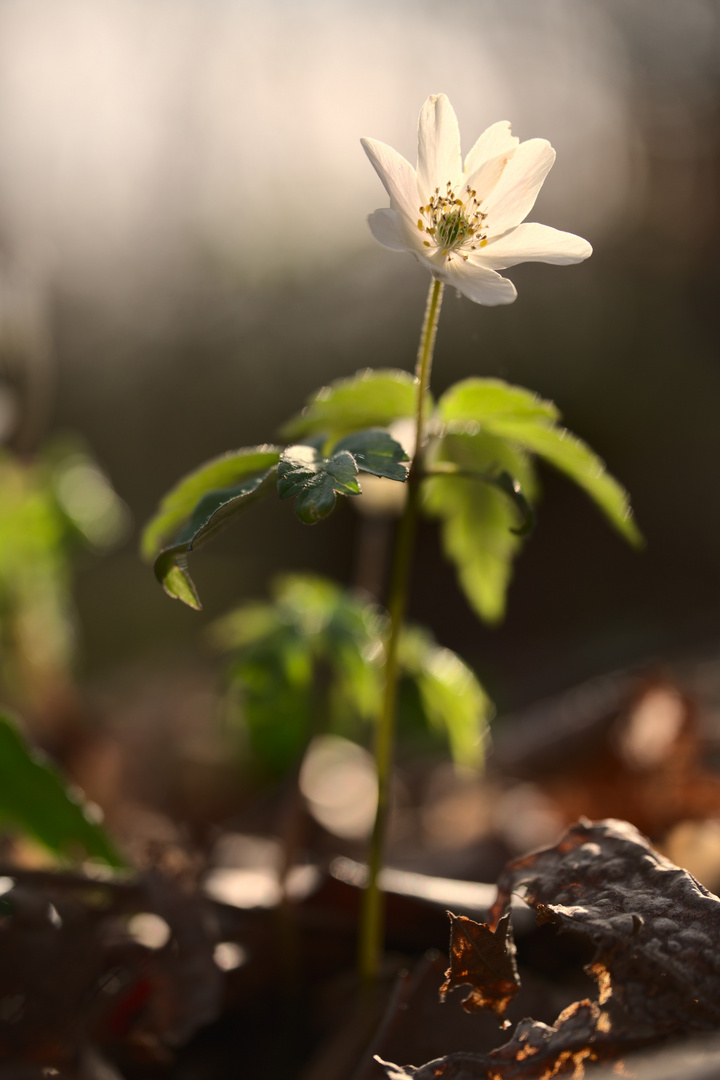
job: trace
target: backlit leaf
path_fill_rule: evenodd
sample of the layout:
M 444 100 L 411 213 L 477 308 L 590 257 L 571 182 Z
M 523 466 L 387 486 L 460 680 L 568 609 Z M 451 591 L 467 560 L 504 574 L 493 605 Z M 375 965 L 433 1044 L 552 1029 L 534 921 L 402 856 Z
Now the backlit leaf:
M 604 462 L 581 440 L 554 421 L 560 420 L 558 411 L 552 402 L 544 401 L 523 388 L 511 386 L 501 381 L 472 378 L 458 383 L 444 394 L 438 404 L 438 415 L 451 432 L 461 430 L 472 433 L 473 427 L 517 443 L 522 448 L 540 456 L 569 477 L 592 498 L 613 526 L 633 545 L 641 545 L 642 537 L 633 520 L 627 491 L 607 472 Z
M 616 530 L 634 546 L 642 546 L 643 538 L 633 519 L 628 493 L 606 470 L 605 463 L 590 448 L 587 444 L 564 428 L 535 422 L 526 424 L 507 422 L 504 426 L 503 434 L 516 441 L 524 448 L 538 455 L 568 476 L 590 496 Z
M 413 416 L 415 411 L 415 377 L 404 370 L 372 370 L 366 369 L 349 378 L 340 379 L 321 389 L 311 397 L 302 412 L 291 419 L 282 429 L 283 438 L 298 439 L 314 434 L 323 434 L 336 438 L 362 428 L 386 427 L 395 421 Z
M 438 403 L 438 416 L 446 424 L 475 424 L 483 425 L 497 423 L 502 419 L 540 419 L 551 422 L 559 418 L 559 413 L 553 402 L 544 400 L 525 388 L 510 385 L 500 379 L 467 378 L 454 385 L 442 395 Z
M 527 501 L 533 502 L 536 486 L 532 461 L 518 446 L 484 432 L 473 435 L 446 435 L 439 448 L 438 465 L 449 463 L 461 471 L 456 474 L 430 476 L 425 485 L 425 510 L 440 519 L 444 552 L 454 562 L 460 583 L 469 601 L 483 619 L 492 623 L 503 618 L 513 561 L 522 543 L 518 531 L 523 522 L 513 501 L 487 478 L 506 472 L 518 482 Z
M 154 566 L 155 575 L 169 595 L 196 609 L 201 607 L 198 596 L 187 567 L 189 552 L 200 546 L 213 536 L 240 512 L 274 488 L 278 468 L 274 465 L 265 471 L 248 477 L 233 487 L 208 492 L 202 496 L 192 511 L 188 520 L 170 545 L 158 554 Z
M 203 497 L 222 489 L 231 488 L 247 478 L 263 475 L 278 462 L 282 448 L 266 445 L 233 451 L 209 461 L 184 477 L 164 496 L 156 513 L 147 524 L 142 535 L 141 549 L 144 559 L 152 561 L 174 537 L 195 511 Z

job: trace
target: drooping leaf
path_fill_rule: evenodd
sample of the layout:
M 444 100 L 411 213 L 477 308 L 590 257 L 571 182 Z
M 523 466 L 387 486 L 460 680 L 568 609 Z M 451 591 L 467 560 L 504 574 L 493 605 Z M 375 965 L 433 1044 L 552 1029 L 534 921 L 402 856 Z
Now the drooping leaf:
M 321 389 L 311 397 L 302 412 L 291 419 L 282 429 L 283 438 L 298 439 L 315 434 L 324 434 L 331 438 L 337 438 L 362 428 L 386 427 L 395 421 L 413 416 L 415 411 L 415 377 L 406 371 L 391 369 L 374 371 L 366 369 L 349 378 L 340 379 Z M 428 416 L 431 410 L 431 401 L 428 396 Z
M 59 857 L 79 859 L 86 857 L 98 858 L 113 866 L 125 865 L 106 832 L 98 822 L 93 820 L 91 811 L 80 793 L 73 792 L 50 762 L 24 740 L 16 723 L 0 712 L 0 819 L 28 833 Z
M 538 455 L 568 476 L 590 496 L 614 528 L 634 546 L 642 546 L 643 537 L 633 519 L 628 492 L 606 470 L 605 464 L 590 448 L 587 444 L 566 429 L 558 426 L 541 423 L 508 423 L 503 424 L 505 436 L 514 440 L 525 449 Z
M 426 724 L 445 735 L 449 743 L 453 759 L 458 764 L 477 769 L 483 764 L 488 724 L 493 712 L 493 706 L 473 672 L 455 652 L 438 645 L 429 633 L 416 626 L 405 626 L 401 640 L 399 658 L 402 672 L 412 677 L 416 683 Z
M 328 515 L 334 508 L 337 494 L 350 495 L 360 494 L 361 490 L 357 480 L 358 466 L 352 454 L 344 450 L 325 458 L 316 448 L 305 445 L 295 445 L 289 447 L 282 453 L 278 467 L 278 493 L 281 499 L 296 497 L 295 510 L 298 517 L 306 524 L 314 524 Z
M 154 563 L 155 575 L 169 595 L 196 609 L 201 607 L 198 595 L 188 569 L 188 553 L 203 544 L 229 523 L 231 519 L 274 488 L 278 467 L 273 465 L 263 472 L 252 475 L 233 487 L 209 492 L 202 496 L 192 512 L 189 519 L 169 546 L 160 552 Z
M 522 543 L 518 533 L 523 522 L 515 503 L 505 491 L 498 490 L 494 478 L 505 472 L 519 484 L 525 501 L 533 503 L 536 486 L 533 466 L 529 456 L 512 443 L 482 431 L 472 435 L 447 435 L 442 439 L 438 453 L 438 464 L 448 463 L 456 468 L 456 473 L 430 476 L 425 485 L 425 510 L 441 520 L 441 532 L 444 551 L 455 565 L 460 583 L 470 603 L 484 620 L 491 623 L 499 621 L 504 615 L 507 589 L 511 576 L 512 562 Z
M 444 1000 L 448 991 L 457 986 L 470 985 L 471 991 L 462 1001 L 462 1008 L 468 1012 L 489 1008 L 500 1020 L 520 987 L 515 959 L 516 951 L 513 939 L 511 917 L 508 910 L 494 927 L 478 923 L 467 917 L 448 913 L 451 923 L 450 962 L 445 981 L 440 988 L 440 999 Z
M 183 548 L 177 549 L 172 548 L 158 556 L 154 566 L 154 571 L 157 579 L 162 585 L 167 595 L 184 603 L 195 610 L 201 610 L 202 605 L 196 588 L 189 572 L 187 554 Z
M 194 513 L 203 498 L 215 492 L 236 486 L 246 479 L 265 475 L 279 460 L 281 447 L 264 445 L 240 449 L 212 459 L 184 477 L 164 496 L 156 513 L 145 526 L 141 541 L 141 552 L 147 561 L 153 561 L 163 548 L 175 538 L 180 529 Z
M 642 537 L 633 520 L 628 493 L 607 471 L 604 462 L 582 440 L 556 423 L 560 416 L 553 403 L 539 399 L 523 388 L 508 385 L 501 381 L 472 378 L 456 384 L 443 395 L 438 404 L 438 415 L 450 431 L 467 430 L 474 424 L 477 428 L 516 443 L 525 450 L 538 455 L 563 472 L 591 497 L 615 529 L 635 546 L 642 544 Z
M 409 457 L 403 448 L 387 431 L 377 428 L 372 428 L 352 433 L 338 442 L 334 447 L 334 454 L 344 450 L 353 455 L 359 469 L 377 476 L 404 482 L 407 478 Z

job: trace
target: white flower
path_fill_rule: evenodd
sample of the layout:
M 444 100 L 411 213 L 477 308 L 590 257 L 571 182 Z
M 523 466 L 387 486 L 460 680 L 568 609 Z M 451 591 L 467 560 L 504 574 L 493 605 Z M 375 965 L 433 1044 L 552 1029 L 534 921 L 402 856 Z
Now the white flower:
M 555 159 L 555 152 L 547 140 L 533 139 L 520 143 L 505 120 L 494 124 L 481 135 L 462 163 L 458 122 L 449 100 L 443 94 L 429 97 L 419 117 L 417 172 L 394 148 L 373 139 L 360 140 L 389 195 L 391 208 L 376 210 L 368 219 L 373 236 L 387 248 L 410 252 L 438 278 L 476 302 L 493 306 L 512 302 L 517 294 L 513 283 L 495 271 L 531 260 L 564 265 L 579 262 L 591 255 L 591 245 L 581 237 L 540 224 L 524 222 Z

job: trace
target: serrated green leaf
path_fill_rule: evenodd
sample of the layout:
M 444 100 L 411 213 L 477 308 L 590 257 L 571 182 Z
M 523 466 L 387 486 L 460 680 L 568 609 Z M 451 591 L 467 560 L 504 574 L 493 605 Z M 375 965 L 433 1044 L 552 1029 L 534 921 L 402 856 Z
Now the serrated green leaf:
M 401 445 L 385 430 L 376 428 L 351 433 L 334 446 L 334 453 L 346 450 L 355 458 L 359 470 L 378 476 L 403 482 L 407 479 L 409 457 Z
M 606 469 L 604 461 L 590 449 L 586 443 L 564 428 L 540 422 L 519 423 L 503 422 L 503 434 L 524 448 L 538 455 L 568 476 L 590 496 L 616 530 L 634 546 L 641 546 L 644 542 L 642 535 L 634 522 L 628 493 L 622 486 Z
M 537 419 L 551 422 L 559 418 L 559 413 L 553 402 L 541 398 L 527 389 L 508 384 L 502 380 L 473 377 L 461 381 L 449 388 L 441 397 L 438 403 L 438 416 L 445 424 L 475 424 L 484 425 L 504 419 Z
M 141 551 L 146 561 L 153 561 L 193 513 L 204 496 L 237 485 L 246 478 L 266 474 L 269 468 L 278 463 L 281 447 L 262 445 L 233 451 L 209 461 L 184 477 L 163 497 L 158 510 L 145 527 L 141 542 Z
M 478 425 L 479 429 L 515 442 L 525 449 L 540 456 L 574 480 L 595 502 L 613 526 L 634 546 L 642 544 L 642 537 L 633 520 L 628 493 L 606 470 L 605 463 L 579 438 L 555 423 L 559 418 L 559 412 L 552 402 L 542 400 L 523 388 L 509 385 L 501 381 L 472 378 L 456 384 L 443 395 L 438 404 L 438 416 L 453 432 L 460 425 Z
M 460 474 L 430 476 L 424 486 L 426 511 L 440 519 L 443 548 L 455 565 L 460 583 L 470 603 L 484 620 L 491 623 L 499 621 L 504 614 L 513 560 L 522 543 L 517 533 L 518 511 L 506 494 L 487 481 L 487 476 L 495 476 L 504 471 L 518 481 L 528 501 L 533 502 L 535 497 L 535 477 L 531 460 L 520 448 L 496 436 L 481 432 L 475 435 L 447 435 L 441 440 L 438 452 L 439 463 L 448 462 L 456 466 Z
M 282 454 L 278 468 L 278 493 L 281 499 L 296 497 L 295 510 L 298 517 L 306 524 L 313 524 L 325 517 L 333 510 L 337 494 L 356 495 L 361 491 L 357 478 L 358 468 L 354 456 L 344 449 L 325 459 L 314 446 L 296 445 L 287 448 Z
M 154 563 L 154 572 L 168 595 L 185 603 L 196 610 L 201 608 L 198 595 L 188 570 L 187 553 L 198 548 L 228 524 L 235 516 L 274 488 L 278 467 L 274 465 L 264 472 L 248 477 L 235 486 L 204 494 L 193 510 L 189 519 L 175 538 L 172 544 L 160 552 Z
M 413 416 L 415 411 L 416 380 L 414 376 L 403 370 L 388 369 L 375 371 L 367 369 L 349 378 L 340 379 L 323 388 L 311 397 L 302 412 L 291 419 L 282 429 L 283 438 L 297 439 L 316 434 L 324 434 L 333 439 L 360 429 L 387 426 L 395 421 Z M 428 416 L 432 408 L 432 402 L 428 395 Z
M 0 818 L 32 836 L 58 856 L 79 859 L 85 857 L 98 858 L 117 868 L 125 865 L 102 826 L 92 818 L 81 794 L 75 793 L 62 779 L 58 771 L 37 751 L 29 747 L 15 722 L 0 712 Z

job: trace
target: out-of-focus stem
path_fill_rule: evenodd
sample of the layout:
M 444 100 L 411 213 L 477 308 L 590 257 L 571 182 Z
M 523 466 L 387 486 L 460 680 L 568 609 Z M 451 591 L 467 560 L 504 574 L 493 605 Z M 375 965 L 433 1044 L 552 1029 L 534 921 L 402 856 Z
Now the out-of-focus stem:
M 434 278 L 429 292 L 416 364 L 415 449 L 407 481 L 407 498 L 396 536 L 388 596 L 389 628 L 385 644 L 385 681 L 382 707 L 377 726 L 375 750 L 378 790 L 377 811 L 368 857 L 368 881 L 364 892 L 361 915 L 358 960 L 360 975 L 365 983 L 374 982 L 378 976 L 384 941 L 384 900 L 378 884 L 378 878 L 383 859 L 389 814 L 396 720 L 399 667 L 398 662 L 399 642 L 406 609 L 408 588 L 414 548 L 420 487 L 423 471 L 427 420 L 426 411 L 436 334 L 443 293 L 443 284 Z

